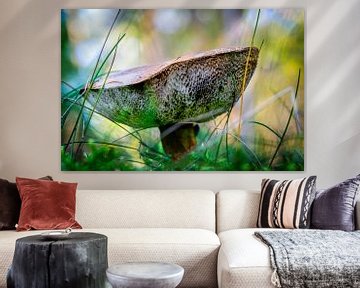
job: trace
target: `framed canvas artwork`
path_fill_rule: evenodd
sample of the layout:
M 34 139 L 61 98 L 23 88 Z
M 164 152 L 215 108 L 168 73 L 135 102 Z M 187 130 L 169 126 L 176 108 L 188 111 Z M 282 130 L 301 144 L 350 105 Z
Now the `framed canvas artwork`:
M 61 14 L 61 170 L 67 171 L 304 171 L 304 9 L 291 9 L 233 9 L 227 10 L 207 9 L 62 9 Z

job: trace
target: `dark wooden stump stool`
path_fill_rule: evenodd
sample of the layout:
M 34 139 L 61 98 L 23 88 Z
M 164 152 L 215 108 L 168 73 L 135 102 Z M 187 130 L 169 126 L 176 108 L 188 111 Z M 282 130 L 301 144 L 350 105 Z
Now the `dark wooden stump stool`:
M 107 236 L 95 233 L 79 232 L 81 233 L 70 233 L 66 239 L 56 240 L 49 240 L 40 235 L 32 236 L 21 238 L 16 241 L 15 251 L 12 265 L 9 271 L 7 283 L 8 288 L 96 288 L 105 287 L 106 279 L 106 270 L 108 266 L 107 255 Z

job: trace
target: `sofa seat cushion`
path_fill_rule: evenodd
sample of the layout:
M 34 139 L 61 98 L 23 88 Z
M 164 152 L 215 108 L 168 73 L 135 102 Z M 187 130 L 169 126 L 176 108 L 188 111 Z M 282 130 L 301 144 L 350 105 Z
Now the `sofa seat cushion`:
M 158 228 L 139 228 L 137 229 L 115 229 L 97 230 L 109 237 L 109 252 L 108 257 L 110 266 L 116 263 L 143 261 L 158 261 L 175 263 L 183 267 L 185 271 L 183 279 L 179 287 L 216 287 L 216 270 L 218 251 L 220 244 L 218 236 L 213 231 L 198 229 Z
M 218 261 L 218 278 L 219 288 L 229 288 L 246 287 L 250 288 L 255 287 L 273 288 L 274 287 L 271 283 L 272 270 L 270 264 L 270 257 L 269 248 L 262 242 L 254 236 L 254 231 L 271 230 L 275 229 L 255 228 L 250 228 L 248 229 L 237 229 L 225 231 L 220 233 L 219 236 L 221 244 Z
M 91 232 L 103 234 L 108 237 L 108 255 L 109 265 L 113 265 L 117 263 L 143 261 L 159 261 L 175 263 L 182 266 L 185 270 L 184 278 L 179 287 L 217 287 L 216 270 L 218 251 L 220 244 L 219 239 L 215 233 L 209 230 L 197 229 L 163 228 L 151 228 L 119 229 L 115 228 L 113 229 L 92 229 L 72 230 L 75 232 Z M 0 231 L 0 261 L 0 287 L 6 287 L 6 276 L 7 270 L 11 263 L 17 238 L 38 234 L 45 231 L 28 231 L 24 232 L 6 231 Z

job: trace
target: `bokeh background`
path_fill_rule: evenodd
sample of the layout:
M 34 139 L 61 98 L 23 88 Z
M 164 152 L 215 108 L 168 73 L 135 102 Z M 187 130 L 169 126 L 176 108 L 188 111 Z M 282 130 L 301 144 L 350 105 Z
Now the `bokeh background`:
M 240 100 L 234 107 L 229 119 L 229 126 L 225 127 L 225 119 L 221 116 L 216 120 L 201 124 L 198 139 L 198 147 L 191 153 L 176 163 L 164 157 L 157 129 L 148 129 L 133 137 L 132 127 L 122 127 L 96 114 L 89 113 L 90 109 L 81 109 L 78 91 L 89 81 L 99 56 L 103 43 L 118 10 L 108 9 L 74 9 L 61 11 L 62 138 L 62 170 L 239 170 L 280 170 L 284 171 L 304 169 L 304 9 L 268 9 L 230 10 L 195 10 L 173 9 L 141 10 L 122 10 L 111 33 L 100 61 L 114 46 L 120 35 L 126 36 L 120 41 L 111 71 L 121 70 L 137 66 L 161 62 L 189 53 L 222 47 L 241 46 L 249 46 L 254 36 L 254 45 L 261 48 L 258 66 L 243 97 L 243 114 L 240 113 Z M 110 60 L 103 68 L 104 74 L 109 70 Z M 240 121 L 242 129 L 240 135 L 237 130 Z M 258 26 L 254 35 L 254 28 L 258 16 Z M 290 118 L 289 126 L 284 134 L 287 122 Z M 299 87 L 295 94 L 297 83 Z

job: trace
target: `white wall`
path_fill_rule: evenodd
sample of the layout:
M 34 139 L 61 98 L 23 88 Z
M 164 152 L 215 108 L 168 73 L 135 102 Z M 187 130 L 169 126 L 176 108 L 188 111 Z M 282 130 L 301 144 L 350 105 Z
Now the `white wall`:
M 243 188 L 258 189 L 262 177 L 293 178 L 313 174 L 318 175 L 318 187 L 325 187 L 337 181 L 360 173 L 360 0 L 260 0 L 228 0 L 168 1 L 158 0 L 106 1 L 64 0 L 60 1 L 38 0 L 18 0 L 2 2 L 0 13 L 0 177 L 14 180 L 15 176 L 38 177 L 46 174 L 65 181 L 76 181 L 83 189 L 150 188 L 206 188 L 214 190 L 229 188 Z M 299 173 L 231 172 L 227 173 L 201 172 L 124 172 L 78 173 L 60 172 L 60 8 L 80 8 L 81 7 L 125 7 L 148 8 L 165 7 L 222 8 L 305 7 L 306 15 L 305 39 L 306 89 L 305 172 Z

